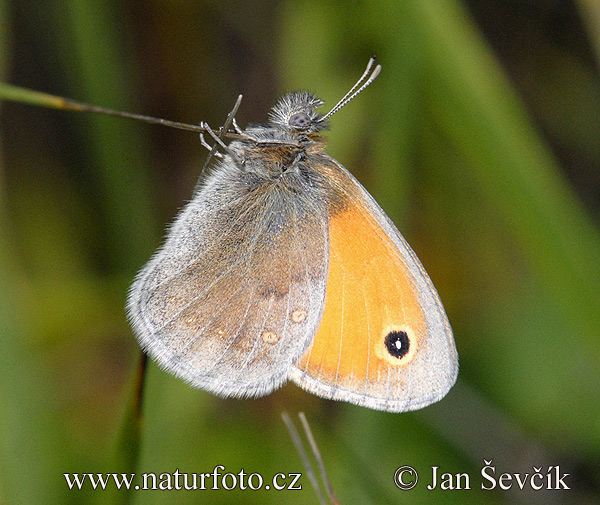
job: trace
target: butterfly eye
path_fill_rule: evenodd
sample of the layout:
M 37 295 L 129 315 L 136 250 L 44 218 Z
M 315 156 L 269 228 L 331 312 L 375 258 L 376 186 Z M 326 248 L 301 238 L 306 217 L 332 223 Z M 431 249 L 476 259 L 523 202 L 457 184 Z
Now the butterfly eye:
M 385 346 L 390 355 L 395 358 L 400 359 L 407 355 L 410 349 L 410 339 L 408 335 L 405 331 L 390 331 L 385 338 Z
M 289 118 L 288 123 L 291 126 L 298 129 L 305 129 L 311 126 L 311 120 L 309 116 L 304 112 L 299 112 L 294 114 Z

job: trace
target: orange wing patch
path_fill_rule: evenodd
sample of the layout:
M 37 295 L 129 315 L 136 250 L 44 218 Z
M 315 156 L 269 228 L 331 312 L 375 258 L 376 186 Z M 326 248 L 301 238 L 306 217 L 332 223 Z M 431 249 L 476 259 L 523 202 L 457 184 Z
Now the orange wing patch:
M 389 388 L 396 389 L 409 377 L 401 370 L 412 362 L 420 346 L 424 344 L 427 331 L 423 312 L 412 277 L 393 242 L 374 219 L 355 204 L 330 217 L 330 230 L 329 269 L 324 313 L 321 324 L 311 346 L 296 366 L 301 372 L 326 385 L 364 395 L 382 398 L 390 397 Z

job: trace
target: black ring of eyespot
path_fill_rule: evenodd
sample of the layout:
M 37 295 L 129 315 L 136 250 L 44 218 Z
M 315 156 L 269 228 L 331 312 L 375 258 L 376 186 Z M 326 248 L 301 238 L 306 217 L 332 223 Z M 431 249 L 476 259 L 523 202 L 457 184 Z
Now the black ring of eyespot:
M 311 125 L 311 120 L 308 114 L 304 112 L 298 112 L 289 117 L 288 124 L 293 127 L 299 129 L 308 129 Z
M 410 339 L 408 335 L 405 331 L 390 331 L 385 338 L 385 346 L 390 355 L 397 359 L 401 359 L 408 354 L 410 347 Z

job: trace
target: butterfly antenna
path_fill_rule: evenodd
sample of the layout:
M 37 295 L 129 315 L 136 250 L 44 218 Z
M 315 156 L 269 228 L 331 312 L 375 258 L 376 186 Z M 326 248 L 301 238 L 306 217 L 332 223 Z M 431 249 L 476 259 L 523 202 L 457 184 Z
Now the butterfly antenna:
M 375 80 L 381 71 L 381 65 L 378 64 L 371 73 L 371 70 L 376 61 L 376 57 L 372 56 L 369 61 L 365 71 L 359 80 L 355 84 L 337 104 L 324 116 L 318 121 L 320 122 L 325 121 L 357 96 Z

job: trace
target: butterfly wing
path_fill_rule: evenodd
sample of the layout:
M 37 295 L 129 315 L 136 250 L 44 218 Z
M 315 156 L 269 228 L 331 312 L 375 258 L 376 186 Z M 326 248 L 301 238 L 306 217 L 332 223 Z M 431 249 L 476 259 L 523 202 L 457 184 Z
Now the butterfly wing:
M 324 315 L 312 344 L 292 370 L 290 378 L 303 388 L 322 397 L 346 401 L 375 409 L 395 412 L 419 409 L 442 398 L 455 382 L 458 370 L 457 355 L 450 325 L 433 284 L 416 256 L 389 218 L 355 178 L 335 160 L 322 166 L 332 184 L 339 189 L 339 202 L 329 210 L 329 268 Z
M 257 188 L 251 174 L 222 167 L 197 192 L 172 225 L 164 245 L 140 273 L 132 286 L 128 301 L 129 316 L 140 344 L 159 365 L 195 386 L 223 396 L 259 396 L 267 394 L 287 380 L 289 370 L 307 348 L 318 326 L 323 311 L 327 270 L 327 207 L 296 199 L 287 193 Z

